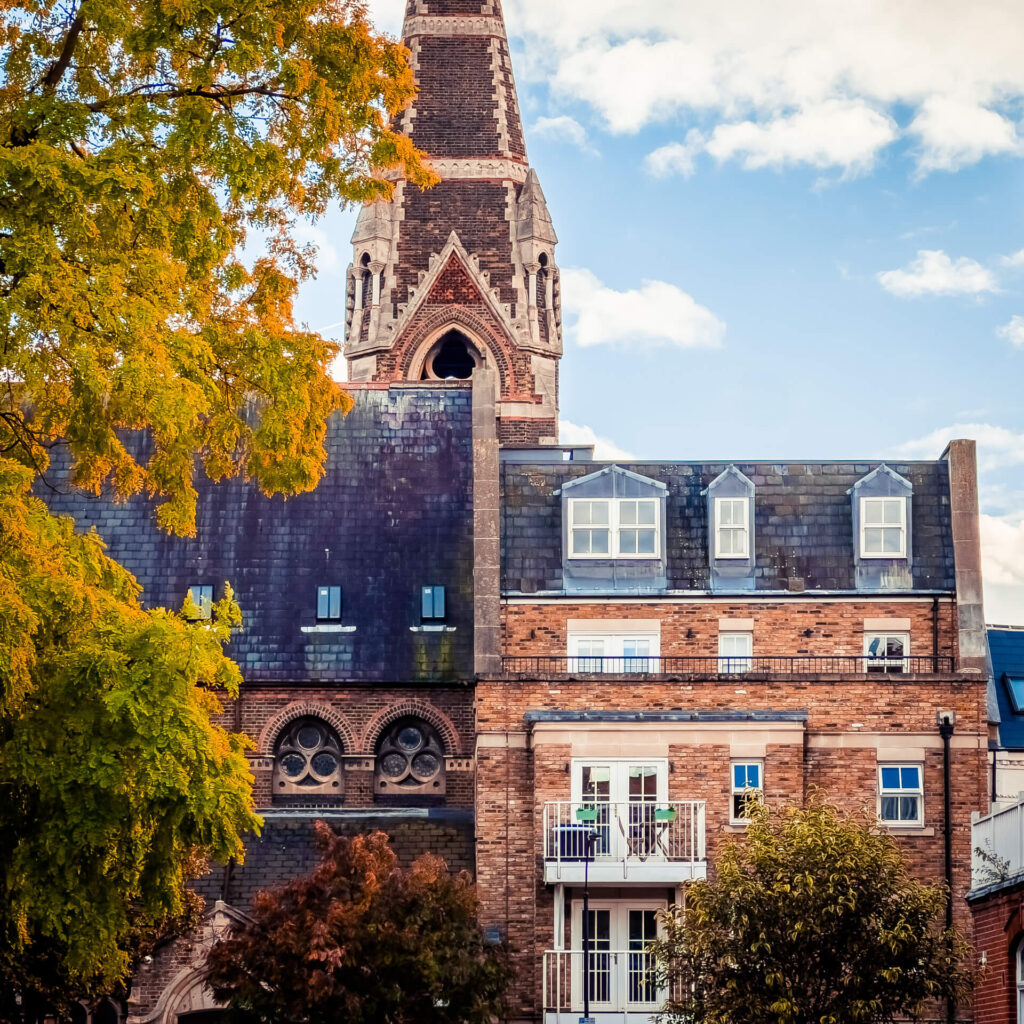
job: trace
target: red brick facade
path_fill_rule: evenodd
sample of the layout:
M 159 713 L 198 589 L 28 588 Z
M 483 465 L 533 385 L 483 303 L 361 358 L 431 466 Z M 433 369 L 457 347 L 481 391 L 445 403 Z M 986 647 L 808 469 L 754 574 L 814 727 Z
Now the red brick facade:
M 980 899 L 972 905 L 976 956 L 980 970 L 975 987 L 974 1010 L 976 1024 L 1017 1024 L 1020 1020 L 1018 1005 L 1018 960 L 1024 940 L 1024 883 L 1019 882 Z

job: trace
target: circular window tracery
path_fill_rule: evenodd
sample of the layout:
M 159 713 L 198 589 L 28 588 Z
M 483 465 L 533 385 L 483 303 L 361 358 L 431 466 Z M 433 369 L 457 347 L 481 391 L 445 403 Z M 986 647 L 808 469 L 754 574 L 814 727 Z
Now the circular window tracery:
M 278 740 L 274 763 L 273 786 L 274 799 L 291 801 L 316 800 L 326 797 L 340 798 L 342 794 L 343 770 L 341 743 L 336 734 L 327 724 L 317 718 L 307 717 L 291 722 Z
M 445 795 L 444 747 L 436 730 L 422 719 L 407 718 L 398 721 L 385 732 L 378 745 L 375 792 L 378 797 L 440 797 Z
M 422 380 L 466 380 L 471 378 L 477 367 L 481 365 L 482 359 L 476 348 L 467 336 L 457 329 L 452 329 L 445 334 L 429 352 L 424 362 Z

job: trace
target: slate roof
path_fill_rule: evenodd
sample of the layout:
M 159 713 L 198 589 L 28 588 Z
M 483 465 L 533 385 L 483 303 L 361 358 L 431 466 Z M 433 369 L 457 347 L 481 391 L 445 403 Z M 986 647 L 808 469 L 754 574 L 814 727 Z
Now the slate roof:
M 801 463 L 735 463 L 755 485 L 756 590 L 787 590 L 789 578 L 801 578 L 807 590 L 851 591 L 856 588 L 850 489 L 880 463 Z M 524 464 L 504 461 L 501 468 L 502 504 L 503 589 L 507 594 L 563 590 L 561 503 L 555 492 L 567 482 L 594 472 L 601 465 L 593 463 Z M 667 508 L 668 589 L 673 590 L 709 590 L 707 499 L 701 494 L 731 463 L 619 463 L 622 468 L 668 485 Z M 948 465 L 944 462 L 888 463 L 890 467 L 913 484 L 913 583 L 916 590 L 954 591 L 955 585 L 949 502 Z
M 995 692 L 998 706 L 1000 722 L 998 727 L 1000 748 L 1024 750 L 1024 714 L 1015 711 L 1011 702 L 1006 680 L 1007 677 L 1024 679 L 1024 629 L 991 628 L 988 633 Z
M 288 499 L 263 497 L 255 486 L 236 481 L 199 484 L 197 539 L 166 537 L 155 527 L 152 504 L 142 498 L 120 505 L 76 493 L 42 495 L 55 512 L 72 514 L 81 528 L 97 527 L 112 556 L 138 576 L 146 605 L 179 608 L 190 585 L 214 584 L 219 598 L 225 580 L 231 582 L 243 611 L 244 625 L 229 649 L 248 682 L 303 681 L 398 681 L 469 679 L 473 676 L 473 589 L 472 410 L 469 384 L 352 389 L 357 405 L 347 418 L 335 416 L 329 424 L 327 474 L 315 492 Z M 303 634 L 302 629 L 316 624 L 316 587 L 339 584 L 343 591 L 343 624 L 357 627 L 354 633 Z M 420 587 L 445 585 L 450 633 L 413 633 L 409 627 L 420 625 Z

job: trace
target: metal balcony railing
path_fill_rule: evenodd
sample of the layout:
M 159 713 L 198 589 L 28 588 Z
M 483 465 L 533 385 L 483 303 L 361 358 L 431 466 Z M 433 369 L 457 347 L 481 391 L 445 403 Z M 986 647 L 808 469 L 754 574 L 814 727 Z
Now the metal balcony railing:
M 972 824 L 972 887 L 976 889 L 1014 877 L 1024 872 L 1024 802 L 1019 799 L 1016 803 L 994 810 L 986 815 L 975 814 Z
M 753 675 L 793 676 L 810 675 L 886 675 L 948 674 L 955 671 L 954 658 L 947 656 L 909 656 L 901 658 L 878 658 L 839 655 L 835 656 L 796 655 L 760 657 L 608 657 L 510 656 L 501 658 L 504 673 L 544 677 L 555 675 L 671 675 L 715 677 Z
M 695 863 L 705 860 L 705 803 L 696 801 L 567 802 L 553 801 L 544 804 L 545 862 L 579 864 L 588 859 L 594 863 L 613 861 L 631 862 L 662 861 Z
M 653 956 L 644 949 L 622 950 L 601 949 L 598 942 L 589 954 L 589 1002 L 592 1016 L 613 1013 L 656 1013 L 666 1002 L 668 991 L 659 984 Z M 582 950 L 545 951 L 543 959 L 543 1003 L 545 1014 L 581 1014 L 584 1006 L 584 954 Z

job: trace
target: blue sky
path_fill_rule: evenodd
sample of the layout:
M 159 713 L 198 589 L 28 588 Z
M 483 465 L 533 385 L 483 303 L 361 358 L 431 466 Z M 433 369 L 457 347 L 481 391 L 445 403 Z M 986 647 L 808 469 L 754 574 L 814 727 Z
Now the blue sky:
M 979 441 L 989 621 L 1024 624 L 1024 60 L 1024 6 L 1017 0 L 865 0 L 857 5 L 799 0 L 504 0 L 531 163 L 538 169 L 559 237 L 567 340 L 561 378 L 563 440 L 599 439 L 602 453 L 660 459 L 753 459 L 937 457 L 950 437 L 971 435 Z M 334 212 L 308 233 L 321 247 L 321 275 L 302 290 L 298 311 L 309 326 L 338 335 L 354 212 Z M 382 29 L 400 31 L 402 0 L 370 0 L 370 10 Z

